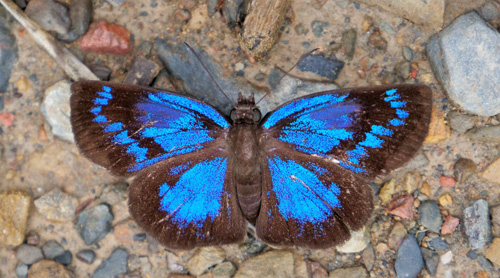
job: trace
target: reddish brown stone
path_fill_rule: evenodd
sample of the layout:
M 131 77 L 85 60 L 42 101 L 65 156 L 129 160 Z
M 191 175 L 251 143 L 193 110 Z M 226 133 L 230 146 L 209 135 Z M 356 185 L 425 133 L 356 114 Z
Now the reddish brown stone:
M 394 200 L 389 203 L 385 211 L 396 216 L 407 219 L 412 219 L 414 216 L 413 208 L 414 200 L 413 196 L 410 194 L 406 194 L 402 196 L 401 196 Z
M 452 234 L 455 230 L 459 223 L 459 219 L 454 217 L 450 215 L 448 215 L 443 224 L 441 228 L 441 234 L 445 235 L 448 234 Z
M 0 122 L 3 126 L 8 127 L 12 125 L 14 119 L 14 115 L 10 113 L 0 113 Z
M 454 178 L 446 176 L 441 176 L 440 178 L 440 182 L 442 187 L 448 188 L 452 187 L 456 185 L 456 180 Z
M 83 37 L 81 43 L 81 47 L 83 50 L 95 52 L 117 54 L 122 54 L 129 53 L 131 50 L 130 34 L 127 29 L 121 26 L 113 24 L 109 24 L 103 21 L 98 22 L 94 22 L 90 25 L 89 30 Z

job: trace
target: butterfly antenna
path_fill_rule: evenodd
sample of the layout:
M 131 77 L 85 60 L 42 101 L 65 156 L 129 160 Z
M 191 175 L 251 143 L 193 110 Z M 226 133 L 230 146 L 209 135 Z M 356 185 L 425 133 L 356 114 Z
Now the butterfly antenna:
M 287 76 L 294 68 L 300 64 L 303 60 L 314 52 L 320 49 L 318 48 L 316 48 L 302 55 L 299 59 L 289 70 L 284 73 L 276 83 L 277 84 L 279 84 L 285 76 Z M 261 102 L 264 98 L 268 96 L 270 92 L 267 92 L 262 98 L 257 101 L 256 105 Z
M 201 59 L 197 53 L 195 51 L 188 43 L 184 42 L 184 43 L 196 58 L 202 66 L 205 71 L 209 76 L 220 92 L 225 96 L 228 101 L 234 105 L 235 105 L 234 103 L 227 95 L 222 89 L 217 82 L 210 72 L 203 63 Z

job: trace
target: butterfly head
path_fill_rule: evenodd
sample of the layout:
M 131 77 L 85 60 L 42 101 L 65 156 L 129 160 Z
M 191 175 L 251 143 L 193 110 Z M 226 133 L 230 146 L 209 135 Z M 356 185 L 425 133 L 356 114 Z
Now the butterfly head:
M 230 116 L 234 124 L 254 124 L 258 122 L 261 118 L 261 114 L 260 110 L 256 107 L 255 102 L 254 95 L 253 93 L 247 98 L 243 96 L 240 91 L 238 98 L 238 102 L 231 112 Z

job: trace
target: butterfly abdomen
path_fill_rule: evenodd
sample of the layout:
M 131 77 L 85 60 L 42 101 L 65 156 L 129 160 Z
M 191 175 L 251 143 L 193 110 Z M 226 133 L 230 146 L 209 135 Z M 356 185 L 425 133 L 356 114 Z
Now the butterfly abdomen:
M 257 142 L 257 134 L 256 130 L 258 126 L 254 124 L 239 124 L 232 127 L 230 131 L 230 136 L 233 147 L 232 160 L 234 167 L 233 175 L 235 183 L 238 200 L 242 213 L 249 222 L 254 223 L 259 211 L 261 200 L 261 180 L 260 157 L 259 148 Z

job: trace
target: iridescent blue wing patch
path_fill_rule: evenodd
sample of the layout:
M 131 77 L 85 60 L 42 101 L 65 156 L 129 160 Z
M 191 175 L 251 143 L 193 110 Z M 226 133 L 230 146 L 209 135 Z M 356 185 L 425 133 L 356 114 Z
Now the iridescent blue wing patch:
M 314 248 L 324 248 L 342 243 L 350 237 L 350 229 L 356 230 L 362 227 L 370 216 L 373 206 L 373 196 L 372 191 L 365 181 L 339 165 L 333 164 L 322 158 L 288 150 L 281 145 L 285 145 L 275 139 L 270 139 L 269 145 L 274 147 L 263 162 L 263 181 L 261 207 L 256 226 L 257 234 L 263 241 L 276 245 L 287 245 Z
M 418 150 L 426 136 L 432 107 L 432 93 L 427 86 L 417 85 L 391 85 L 331 91 L 311 95 L 297 99 L 283 105 L 266 116 L 261 125 L 269 135 L 276 138 L 293 150 L 315 156 L 319 156 L 331 161 L 352 172 L 371 178 L 399 167 L 408 161 Z
M 161 91 L 150 88 L 113 83 L 86 81 L 72 83 L 71 112 L 71 121 L 76 142 L 82 153 L 98 164 L 108 169 L 113 173 L 119 175 L 130 175 L 168 158 L 185 154 L 209 147 L 216 138 L 224 135 L 227 131 L 229 124 L 225 118 L 213 108 L 198 101 L 170 92 Z
M 130 186 L 129 201 L 130 213 L 141 227 L 163 244 L 171 248 L 180 249 L 189 249 L 200 246 L 235 243 L 243 241 L 246 234 L 246 224 L 237 202 L 235 187 L 232 180 L 232 166 L 226 153 L 213 148 L 187 154 L 174 159 L 164 160 L 152 166 L 146 171 L 141 171 Z

